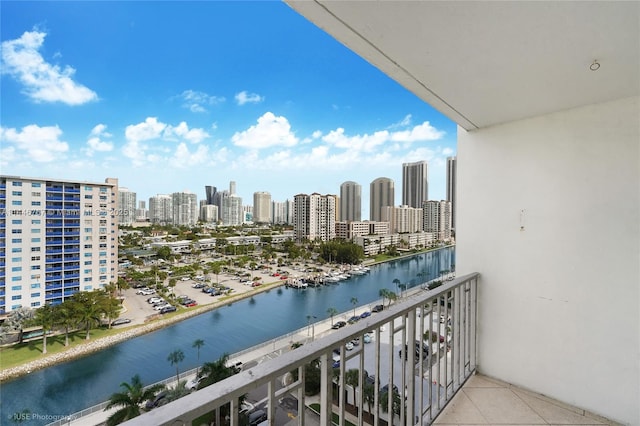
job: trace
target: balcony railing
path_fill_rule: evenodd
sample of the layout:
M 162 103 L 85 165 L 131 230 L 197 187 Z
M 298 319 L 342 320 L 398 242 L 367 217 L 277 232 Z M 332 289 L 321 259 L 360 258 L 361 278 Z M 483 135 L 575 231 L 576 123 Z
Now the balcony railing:
M 274 424 L 277 401 L 290 393 L 297 397 L 299 426 L 304 424 L 305 402 L 305 365 L 319 359 L 320 381 L 320 425 L 331 425 L 334 412 L 338 417 L 338 424 L 344 424 L 348 392 L 350 401 L 358 408 L 358 424 L 363 424 L 364 413 L 371 406 L 371 416 L 376 426 L 383 420 L 390 424 L 430 424 L 476 369 L 476 310 L 478 274 L 474 273 L 448 282 L 434 290 L 420 292 L 401 299 L 383 311 L 288 352 L 276 358 L 263 362 L 248 370 L 128 421 L 126 425 L 187 425 L 197 418 L 230 403 L 230 425 L 237 426 L 239 421 L 239 397 L 263 385 L 268 389 L 266 409 L 270 424 Z M 365 384 L 365 368 L 369 377 L 373 377 L 373 394 L 366 397 L 371 404 L 365 402 L 366 385 L 363 393 L 358 386 L 355 392 L 345 381 L 347 367 L 358 371 L 357 383 Z M 346 344 L 356 338 L 363 342 L 368 332 L 374 333 L 370 344 L 362 343 L 349 352 L 344 349 Z M 284 375 L 297 370 L 299 379 L 276 391 Z M 397 407 L 394 414 L 383 410 L 380 403 L 383 397 L 387 397 L 388 407 Z M 334 348 L 341 348 L 338 362 L 333 360 Z M 397 391 L 383 393 L 384 385 Z

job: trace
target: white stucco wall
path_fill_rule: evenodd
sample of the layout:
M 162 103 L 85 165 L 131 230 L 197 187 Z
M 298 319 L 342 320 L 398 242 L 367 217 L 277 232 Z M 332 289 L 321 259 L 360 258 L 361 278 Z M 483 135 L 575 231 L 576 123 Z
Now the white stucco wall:
M 459 275 L 476 270 L 481 273 L 479 296 L 479 369 L 483 373 L 551 397 L 625 424 L 640 425 L 640 112 L 639 99 L 634 97 L 509 123 L 468 133 L 458 129 L 457 271 Z

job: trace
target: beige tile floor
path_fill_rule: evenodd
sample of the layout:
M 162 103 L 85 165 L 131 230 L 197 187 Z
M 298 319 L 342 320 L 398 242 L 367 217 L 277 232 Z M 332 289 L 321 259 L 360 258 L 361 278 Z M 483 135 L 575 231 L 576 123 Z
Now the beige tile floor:
M 615 425 L 617 424 L 574 407 L 567 405 L 544 396 L 523 390 L 516 387 L 482 375 L 473 375 L 444 410 L 434 423 L 438 425 L 456 425 L 460 426 L 475 425 Z

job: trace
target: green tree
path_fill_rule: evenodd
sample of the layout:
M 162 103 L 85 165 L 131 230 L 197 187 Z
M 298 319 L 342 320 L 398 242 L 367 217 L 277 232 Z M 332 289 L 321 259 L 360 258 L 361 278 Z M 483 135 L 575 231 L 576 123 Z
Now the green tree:
M 197 349 L 197 356 L 198 366 L 200 362 L 199 360 L 200 354 L 200 349 L 204 344 L 204 340 L 200 339 L 197 339 L 193 342 L 192 347 Z
M 78 313 L 76 308 L 76 304 L 72 300 L 68 299 L 62 303 L 55 306 L 57 313 L 56 315 L 58 319 L 60 325 L 64 327 L 65 333 L 65 347 L 69 346 L 69 334 L 70 328 L 75 327 L 78 322 Z
M 102 291 L 84 291 L 73 294 L 72 299 L 76 305 L 79 322 L 84 323 L 86 327 L 86 340 L 90 340 L 90 332 L 91 326 L 99 323 L 102 315 L 105 311 L 105 301 L 107 297 L 106 293 Z
M 353 316 L 355 316 L 355 312 L 357 303 L 358 303 L 358 299 L 356 297 L 352 297 L 350 301 L 351 303 L 354 307 Z
M 395 285 L 396 291 L 397 294 L 398 292 L 398 288 L 401 283 L 401 281 L 397 278 L 396 278 L 391 282 Z
M 43 335 L 43 348 L 42 353 L 45 354 L 47 353 L 47 334 L 51 331 L 55 324 L 56 320 L 56 313 L 54 308 L 52 305 L 46 304 L 36 310 L 35 315 L 33 320 L 35 324 L 42 327 Z
M 164 385 L 159 384 L 153 385 L 145 389 L 138 374 L 132 377 L 131 384 L 124 382 L 119 385 L 123 388 L 123 392 L 116 393 L 112 394 L 107 405 L 104 410 L 105 412 L 113 407 L 123 407 L 107 418 L 107 426 L 113 426 L 140 415 L 140 407 L 145 401 L 153 399 L 160 390 L 164 389 Z
M 400 290 L 400 297 L 404 296 L 403 295 L 403 292 L 406 290 L 407 286 L 406 284 L 402 283 L 397 285 Z
M 235 371 L 227 365 L 229 360 L 228 354 L 224 354 L 219 357 L 219 359 L 213 362 L 208 362 L 204 363 L 200 371 L 200 375 L 203 379 L 197 388 L 200 389 L 230 377 L 235 374 Z
M 183 361 L 185 356 L 183 351 L 179 349 L 176 349 L 169 354 L 167 358 L 171 365 L 175 365 L 176 367 L 176 383 L 179 383 L 179 364 Z
M 103 307 L 104 313 L 107 317 L 108 321 L 108 327 L 111 328 L 111 323 L 113 319 L 117 318 L 122 307 L 121 303 L 118 299 L 108 296 L 103 302 Z
M 399 416 L 402 408 L 402 402 L 401 397 L 398 391 L 394 390 L 392 392 L 392 403 L 393 413 Z M 384 411 L 389 412 L 389 395 L 387 390 L 386 392 L 382 392 L 379 396 L 379 402 L 381 407 Z
M 327 314 L 330 316 L 331 320 L 331 325 L 332 327 L 334 323 L 333 321 L 334 317 L 338 312 L 336 308 L 332 307 L 331 307 L 327 309 Z

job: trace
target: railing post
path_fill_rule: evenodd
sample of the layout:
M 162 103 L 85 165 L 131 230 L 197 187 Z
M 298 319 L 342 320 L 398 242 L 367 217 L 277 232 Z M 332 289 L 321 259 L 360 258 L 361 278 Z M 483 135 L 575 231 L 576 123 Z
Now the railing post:
M 404 424 L 415 424 L 415 387 L 416 341 L 419 342 L 418 360 L 422 358 L 423 348 L 422 336 L 416 340 L 416 309 L 412 309 L 408 314 L 408 322 L 407 333 L 410 340 L 410 344 L 407 350 L 409 356 L 407 370 L 408 374 L 407 380 L 404 380 L 404 389 L 400 389 L 403 409 L 402 411 Z M 405 413 L 406 406 L 406 415 Z
M 332 389 L 333 385 L 332 368 L 332 361 L 326 352 L 321 357 L 321 384 L 320 407 L 320 425 L 331 425 L 332 403 Z

